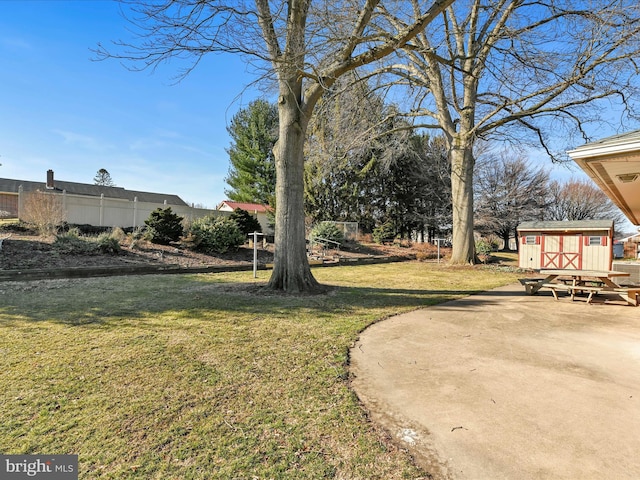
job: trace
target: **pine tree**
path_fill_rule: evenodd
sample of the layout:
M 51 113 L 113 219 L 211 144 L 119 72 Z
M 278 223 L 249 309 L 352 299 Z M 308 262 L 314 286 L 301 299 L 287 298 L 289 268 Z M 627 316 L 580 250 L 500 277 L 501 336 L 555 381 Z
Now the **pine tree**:
M 228 150 L 231 165 L 225 182 L 232 188 L 225 191 L 229 199 L 234 201 L 258 203 L 273 205 L 275 194 L 275 163 L 273 148 L 277 139 L 278 125 L 278 113 L 276 105 L 263 100 L 257 100 L 249 104 L 248 108 L 242 109 L 234 116 L 228 129 L 233 141 L 231 146 Z
M 107 170 L 102 167 L 97 173 L 94 179 L 94 184 L 96 185 L 112 187 L 116 186 Z

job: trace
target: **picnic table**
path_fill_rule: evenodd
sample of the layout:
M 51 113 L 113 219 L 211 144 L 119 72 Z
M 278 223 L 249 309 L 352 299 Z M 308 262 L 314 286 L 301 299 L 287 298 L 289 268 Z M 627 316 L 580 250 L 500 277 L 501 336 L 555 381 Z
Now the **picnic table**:
M 546 275 L 544 279 L 533 280 L 525 282 L 526 291 L 531 295 L 535 294 L 542 288 L 550 289 L 555 299 L 558 300 L 558 291 L 566 291 L 574 301 L 576 294 L 588 293 L 587 303 L 591 303 L 593 296 L 599 293 L 610 293 L 618 296 L 632 306 L 638 306 L 638 295 L 640 295 L 640 287 L 622 286 L 613 281 L 617 277 L 630 277 L 630 272 L 562 269 L 540 269 L 541 275 Z

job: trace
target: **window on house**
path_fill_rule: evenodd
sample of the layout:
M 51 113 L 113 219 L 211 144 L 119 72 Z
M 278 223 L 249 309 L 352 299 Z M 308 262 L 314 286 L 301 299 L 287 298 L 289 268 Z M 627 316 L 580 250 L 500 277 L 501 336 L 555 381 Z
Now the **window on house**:
M 599 246 L 602 244 L 601 241 L 601 237 L 599 236 L 590 236 L 589 239 L 589 246 Z

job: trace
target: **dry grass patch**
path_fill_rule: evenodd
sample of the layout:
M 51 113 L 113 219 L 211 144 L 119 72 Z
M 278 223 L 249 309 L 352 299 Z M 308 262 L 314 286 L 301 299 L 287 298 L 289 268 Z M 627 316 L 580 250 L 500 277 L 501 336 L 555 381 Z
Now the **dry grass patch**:
M 321 269 L 313 271 L 319 280 L 336 286 L 329 295 L 306 297 L 264 295 L 255 290 L 268 276 L 254 281 L 250 273 L 186 276 L 154 276 L 0 284 L 0 369 L 0 398 L 3 420 L 0 424 L 0 445 L 6 454 L 79 454 L 80 479 L 125 478 L 156 479 L 304 478 L 393 479 L 422 477 L 425 473 L 415 469 L 407 453 L 393 446 L 369 421 L 348 384 L 347 350 L 364 327 L 384 317 L 514 281 L 515 275 L 483 269 L 462 269 L 416 263 Z

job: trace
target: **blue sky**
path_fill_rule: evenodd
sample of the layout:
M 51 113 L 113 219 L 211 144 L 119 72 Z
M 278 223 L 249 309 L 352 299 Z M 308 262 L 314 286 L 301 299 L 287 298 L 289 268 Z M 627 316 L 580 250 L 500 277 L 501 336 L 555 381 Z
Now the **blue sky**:
M 244 89 L 254 79 L 247 75 L 242 60 L 229 56 L 211 56 L 179 84 L 174 84 L 178 66 L 169 64 L 155 71 L 131 72 L 115 60 L 95 62 L 92 50 L 99 42 L 108 46 L 111 41 L 127 38 L 127 22 L 120 16 L 118 3 L 107 0 L 50 1 L 30 0 L 0 0 L 0 177 L 38 181 L 45 181 L 47 169 L 52 169 L 59 180 L 92 183 L 98 169 L 106 168 L 116 184 L 126 189 L 177 194 L 190 203 L 203 204 L 211 208 L 224 199 L 225 179 L 229 165 L 226 150 L 231 143 L 225 127 L 234 114 L 258 95 Z
M 163 65 L 154 72 L 135 72 L 128 70 L 115 60 L 97 62 L 91 49 L 101 43 L 107 47 L 112 41 L 129 38 L 128 23 L 121 16 L 119 3 L 109 0 L 0 0 L 0 170 L 0 177 L 45 182 L 47 169 L 53 169 L 58 180 L 92 183 L 97 170 L 107 168 L 116 185 L 133 190 L 177 194 L 186 201 L 212 208 L 225 198 L 225 180 L 229 167 L 227 151 L 231 141 L 225 128 L 236 112 L 258 96 L 258 92 L 245 87 L 256 79 L 246 73 L 246 66 L 239 57 L 211 55 L 183 80 L 175 85 L 179 64 Z M 552 166 L 543 155 L 532 151 L 530 157 L 533 163 L 545 161 L 554 178 L 562 179 L 586 177 L 578 167 Z M 600 138 L 617 132 L 601 132 Z

